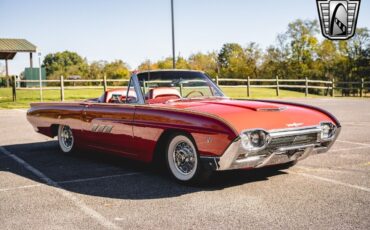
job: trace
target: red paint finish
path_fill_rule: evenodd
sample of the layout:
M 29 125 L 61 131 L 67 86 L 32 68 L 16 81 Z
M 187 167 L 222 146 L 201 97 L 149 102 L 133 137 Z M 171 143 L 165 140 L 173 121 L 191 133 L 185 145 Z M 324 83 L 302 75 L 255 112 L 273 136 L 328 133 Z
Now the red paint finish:
M 72 128 L 78 146 L 97 149 L 135 159 L 147 162 L 151 161 L 159 139 L 166 132 L 172 132 L 176 131 L 188 133 L 193 137 L 200 154 L 207 156 L 220 156 L 241 131 L 248 129 L 262 128 L 268 130 L 290 128 L 286 125 L 293 123 L 301 123 L 305 126 L 316 126 L 323 121 L 334 121 L 324 112 L 302 106 L 268 102 L 228 100 L 221 99 L 219 100 L 193 100 L 181 101 L 163 104 L 142 105 L 99 103 L 39 103 L 33 104 L 27 115 L 28 120 L 39 132 L 48 136 L 54 136 L 52 126 L 61 124 L 68 125 Z
M 268 103 L 263 102 L 231 100 L 218 100 L 220 101 L 211 100 L 209 101 L 205 101 L 172 103 L 171 106 L 180 109 L 205 113 L 215 115 L 224 119 L 236 129 L 238 133 L 246 129 L 261 128 L 268 130 L 290 128 L 286 125 L 293 123 L 302 123 L 302 126 L 315 126 L 324 121 L 331 121 L 335 123 L 329 116 L 319 111 L 297 106 Z M 268 109 L 278 109 L 283 107 L 282 111 L 265 111 Z M 260 109 L 265 109 L 265 110 L 257 111 Z

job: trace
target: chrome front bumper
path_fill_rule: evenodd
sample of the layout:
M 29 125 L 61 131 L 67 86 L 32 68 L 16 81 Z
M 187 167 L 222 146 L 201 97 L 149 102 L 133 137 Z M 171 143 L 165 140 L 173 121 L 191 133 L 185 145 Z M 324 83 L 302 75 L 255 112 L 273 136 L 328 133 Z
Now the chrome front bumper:
M 334 143 L 340 132 L 340 127 L 337 127 L 335 134 L 330 140 L 320 140 L 320 135 L 321 131 L 320 127 L 305 127 L 307 128 L 278 130 L 269 132 L 272 141 L 278 138 L 293 138 L 293 142 L 288 145 L 279 146 L 275 148 L 269 148 L 268 144 L 265 149 L 257 152 L 249 152 L 242 147 L 240 138 L 236 138 L 230 145 L 221 157 L 200 157 L 206 167 L 207 166 L 217 171 L 246 168 L 259 168 L 270 165 L 284 164 L 289 162 L 302 160 L 313 154 L 323 153 L 328 151 Z M 304 135 L 310 135 L 312 136 L 317 135 L 317 139 L 311 143 L 303 144 L 294 144 L 295 140 L 295 137 L 304 137 Z

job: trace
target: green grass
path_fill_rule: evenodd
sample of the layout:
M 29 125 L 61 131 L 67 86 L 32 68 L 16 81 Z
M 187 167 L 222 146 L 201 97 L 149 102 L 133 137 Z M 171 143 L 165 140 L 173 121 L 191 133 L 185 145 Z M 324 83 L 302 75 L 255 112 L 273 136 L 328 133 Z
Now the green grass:
M 30 103 L 40 101 L 40 94 L 38 90 L 17 90 L 17 101 L 15 102 L 12 101 L 12 90 L 9 88 L 0 88 L 0 108 L 8 109 L 11 108 L 28 108 Z M 276 90 L 267 88 L 252 88 L 250 91 L 250 98 L 305 98 L 305 94 L 303 93 L 287 90 L 280 90 L 280 96 L 276 97 Z M 80 100 L 99 97 L 102 93 L 102 89 L 65 89 L 65 100 L 68 101 Z M 247 98 L 247 88 L 238 88 L 222 87 L 222 88 L 226 95 L 232 98 Z M 43 90 L 43 101 L 60 101 L 60 90 Z M 309 97 L 318 97 L 320 96 L 310 94 Z
M 305 94 L 304 93 L 288 90 L 284 90 L 280 89 L 279 92 L 279 97 L 276 96 L 276 89 L 270 88 L 251 88 L 250 91 L 250 97 L 247 96 L 247 88 L 237 88 L 225 87 L 221 87 L 224 93 L 228 96 L 232 98 L 304 98 Z M 321 96 L 310 94 L 309 93 L 309 97 L 319 97 Z
M 0 88 L 0 108 L 28 108 L 30 103 L 35 102 L 40 102 L 40 94 L 39 90 L 17 90 L 17 101 L 15 102 L 12 101 L 12 90 L 9 88 Z M 95 98 L 101 96 L 103 89 L 79 89 L 81 90 L 74 89 L 65 89 L 65 100 L 68 101 L 81 100 L 91 98 Z M 60 101 L 60 90 L 43 90 L 43 101 L 47 102 L 54 101 Z

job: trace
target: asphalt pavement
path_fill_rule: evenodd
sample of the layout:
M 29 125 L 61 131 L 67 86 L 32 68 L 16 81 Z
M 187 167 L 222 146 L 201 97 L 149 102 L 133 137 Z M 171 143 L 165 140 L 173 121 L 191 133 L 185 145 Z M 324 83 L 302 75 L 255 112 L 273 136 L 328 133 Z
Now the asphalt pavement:
M 172 180 L 166 172 L 155 167 L 98 152 L 81 151 L 73 155 L 61 155 L 56 141 L 36 133 L 26 120 L 26 110 L 0 110 L 0 229 L 304 229 L 370 229 L 370 99 L 327 99 L 291 99 L 290 101 L 307 103 L 324 108 L 331 112 L 341 121 L 343 128 L 338 140 L 328 153 L 312 156 L 289 169 L 280 171 L 268 169 L 245 171 L 235 171 L 215 174 L 210 182 L 204 186 L 192 187 L 181 185 Z

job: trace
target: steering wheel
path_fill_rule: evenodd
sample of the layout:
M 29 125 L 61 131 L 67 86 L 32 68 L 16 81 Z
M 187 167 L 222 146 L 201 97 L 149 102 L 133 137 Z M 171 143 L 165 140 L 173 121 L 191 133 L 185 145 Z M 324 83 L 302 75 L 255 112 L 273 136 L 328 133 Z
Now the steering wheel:
M 190 92 L 184 97 L 188 98 L 191 94 L 198 93 L 202 96 L 204 96 L 204 94 L 200 91 L 194 90 Z

